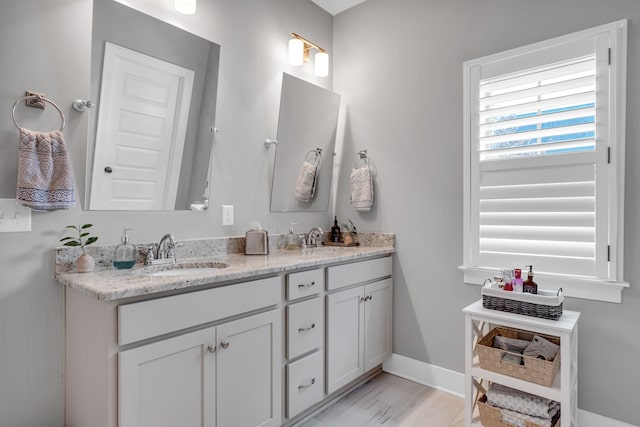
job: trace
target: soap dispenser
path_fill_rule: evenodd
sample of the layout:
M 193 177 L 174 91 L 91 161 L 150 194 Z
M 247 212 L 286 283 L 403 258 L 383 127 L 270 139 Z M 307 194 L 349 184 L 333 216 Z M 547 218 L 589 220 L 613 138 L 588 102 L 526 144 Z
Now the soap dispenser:
M 123 235 L 121 239 L 121 243 L 117 246 L 114 253 L 114 257 L 113 264 L 116 269 L 127 269 L 131 268 L 135 265 L 136 261 L 136 247 L 129 242 L 128 234 L 127 233 L 130 228 L 125 227 L 123 230 Z
M 285 245 L 285 249 L 290 250 L 295 250 L 299 248 L 299 237 L 294 231 L 294 225 L 298 223 L 293 222 L 290 225 L 289 231 L 286 237 Z
M 337 217 L 338 216 L 334 217 L 334 223 L 332 227 L 331 228 L 331 242 L 336 243 L 340 243 L 341 235 L 341 231 L 337 221 Z
M 537 294 L 538 290 L 538 286 L 533 280 L 533 276 L 532 265 L 529 265 L 525 267 L 529 267 L 528 278 L 523 283 L 523 292 L 528 293 Z

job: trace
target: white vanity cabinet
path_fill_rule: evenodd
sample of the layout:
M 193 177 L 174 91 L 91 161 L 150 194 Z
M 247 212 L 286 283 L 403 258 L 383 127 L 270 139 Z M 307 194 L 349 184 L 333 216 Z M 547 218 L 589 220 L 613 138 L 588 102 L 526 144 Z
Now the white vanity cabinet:
M 74 291 L 67 291 L 67 426 L 144 427 L 233 427 L 280 426 L 282 419 L 282 312 L 283 288 L 282 277 L 271 277 L 170 296 L 121 304 L 95 300 Z
M 392 319 L 392 267 L 391 258 L 387 257 L 327 268 L 328 286 L 330 292 L 327 297 L 327 374 L 326 387 L 329 394 L 348 384 L 381 363 L 391 355 L 392 347 L 391 333 Z
M 280 327 L 280 310 L 272 310 L 264 313 L 124 351 L 119 353 L 118 384 L 119 427 L 139 427 L 180 426 L 184 427 L 219 426 L 280 426 L 280 415 L 272 403 L 280 388 L 275 381 L 279 374 L 278 342 L 273 341 L 274 334 Z
M 392 282 L 392 259 L 387 249 L 380 252 L 362 248 L 376 254 L 367 256 L 336 252 L 336 261 L 325 256 L 302 258 L 303 268 L 292 264 L 284 271 L 279 256 L 273 258 L 275 267 L 261 276 L 247 268 L 242 278 L 237 272 L 227 280 L 217 279 L 182 289 L 166 289 L 159 295 L 151 278 L 107 271 L 100 276 L 81 276 L 77 279 L 86 289 L 73 282 L 65 291 L 65 425 L 69 427 L 259 427 L 292 426 L 372 375 L 391 352 Z M 100 300 L 91 290 L 98 279 L 107 291 L 114 284 L 123 287 L 114 299 Z M 269 262 L 269 258 L 261 258 L 261 265 Z M 130 291 L 131 282 L 138 288 Z M 155 285 L 164 284 L 160 278 Z

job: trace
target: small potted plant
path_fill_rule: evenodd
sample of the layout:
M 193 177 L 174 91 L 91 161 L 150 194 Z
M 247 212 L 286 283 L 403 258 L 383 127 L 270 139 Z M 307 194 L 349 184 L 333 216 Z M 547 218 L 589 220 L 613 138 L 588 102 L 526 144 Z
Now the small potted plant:
M 349 218 L 348 223 L 343 223 L 342 226 L 346 231 L 343 237 L 343 241 L 345 245 L 351 245 L 353 244 L 355 240 L 355 236 L 357 235 L 357 228 Z
M 93 226 L 92 224 L 85 224 L 81 226 L 69 225 L 64 228 L 76 230 L 78 237 L 67 236 L 60 239 L 64 246 L 75 247 L 81 247 L 83 254 L 76 260 L 77 271 L 82 273 L 93 271 L 95 264 L 95 260 L 90 254 L 86 253 L 85 247 L 97 241 L 98 237 L 94 236 L 90 236 L 90 232 L 85 231 Z

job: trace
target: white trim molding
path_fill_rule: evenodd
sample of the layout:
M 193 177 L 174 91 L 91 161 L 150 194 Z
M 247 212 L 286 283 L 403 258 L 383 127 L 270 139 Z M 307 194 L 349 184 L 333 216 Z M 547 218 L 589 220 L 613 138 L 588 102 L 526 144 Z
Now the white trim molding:
M 394 353 L 388 360 L 383 363 L 383 371 L 459 397 L 464 397 L 464 374 L 416 360 L 399 354 Z M 590 412 L 584 410 L 578 409 L 578 425 L 581 427 L 640 427 Z
M 618 282 L 601 279 L 586 277 L 558 275 L 536 272 L 535 276 L 535 280 L 540 288 L 554 291 L 562 288 L 564 296 L 607 302 L 621 303 L 623 289 L 627 288 L 631 285 L 626 281 Z M 464 283 L 474 285 L 482 285 L 486 279 L 500 274 L 500 270 L 495 268 L 466 266 L 457 267 L 464 273 Z

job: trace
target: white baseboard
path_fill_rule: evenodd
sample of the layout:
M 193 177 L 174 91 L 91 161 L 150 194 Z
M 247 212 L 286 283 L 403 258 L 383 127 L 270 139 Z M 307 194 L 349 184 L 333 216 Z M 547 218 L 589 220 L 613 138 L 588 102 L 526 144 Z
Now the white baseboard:
M 464 374 L 454 371 L 426 363 L 397 354 L 393 354 L 390 358 L 383 363 L 383 370 L 387 372 L 398 376 L 460 397 L 464 397 Z M 581 427 L 639 427 L 586 411 L 578 409 L 578 425 Z

